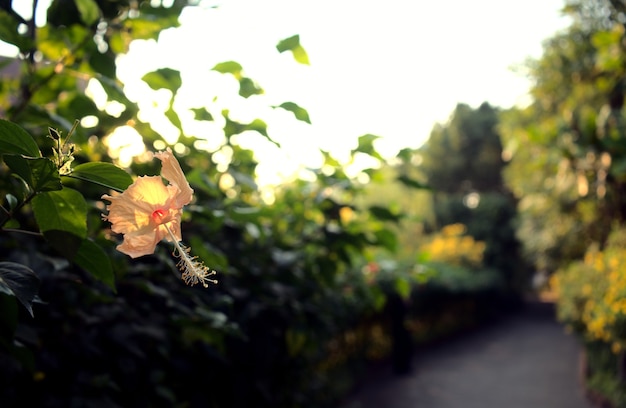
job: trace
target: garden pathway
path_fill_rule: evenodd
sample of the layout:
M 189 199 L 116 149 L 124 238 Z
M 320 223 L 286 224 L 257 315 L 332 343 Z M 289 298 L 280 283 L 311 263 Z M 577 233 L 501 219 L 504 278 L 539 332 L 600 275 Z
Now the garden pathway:
M 521 313 L 505 321 L 417 352 L 413 362 L 413 369 L 408 375 L 395 376 L 386 370 L 375 374 L 356 390 L 355 395 L 344 404 L 341 408 L 589 408 L 593 405 L 586 400 L 580 381 L 580 345 L 573 336 L 566 334 L 562 326 L 555 322 L 553 309 L 542 304 L 531 304 Z

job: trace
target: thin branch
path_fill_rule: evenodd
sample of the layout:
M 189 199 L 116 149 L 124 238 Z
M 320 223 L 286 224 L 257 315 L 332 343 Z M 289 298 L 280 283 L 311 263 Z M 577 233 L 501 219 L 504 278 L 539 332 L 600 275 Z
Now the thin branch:
M 11 228 L 1 228 L 0 230 L 1 230 L 5 232 L 15 233 L 19 233 L 29 235 L 40 237 L 44 236 L 43 235 L 41 232 L 37 232 L 24 230 Z

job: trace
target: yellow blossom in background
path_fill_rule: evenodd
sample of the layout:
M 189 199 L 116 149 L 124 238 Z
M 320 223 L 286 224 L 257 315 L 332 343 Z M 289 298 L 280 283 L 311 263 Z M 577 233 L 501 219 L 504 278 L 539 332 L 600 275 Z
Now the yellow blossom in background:
M 626 346 L 626 274 L 623 269 L 626 264 L 626 249 L 624 245 L 626 237 L 626 229 L 613 231 L 602 251 L 598 245 L 592 245 L 585 254 L 583 260 L 571 264 L 566 268 L 558 271 L 551 282 L 558 293 L 558 311 L 560 320 L 578 328 L 585 337 L 591 340 L 597 340 L 609 343 L 614 353 L 621 352 Z
M 179 243 L 182 239 L 180 225 L 183 207 L 191 202 L 193 195 L 193 190 L 189 185 L 179 164 L 169 148 L 165 151 L 153 155 L 162 162 L 161 176 L 140 176 L 122 193 L 105 194 L 101 198 L 111 203 L 107 206 L 108 214 L 102 216 L 111 223 L 112 232 L 123 234 L 123 243 L 117 246 L 117 250 L 134 258 L 154 253 L 157 244 L 164 239 L 174 243 L 175 249 L 174 255 L 180 258 L 177 266 L 183 273 L 182 278 L 188 284 L 202 283 L 206 287 L 206 281 L 215 282 L 207 277 L 215 274 L 195 258 L 189 255 L 190 249 Z M 168 185 L 164 184 L 162 179 L 168 180 Z
M 475 267 L 482 265 L 483 256 L 486 246 L 484 242 L 475 240 L 472 236 L 464 235 L 466 231 L 466 227 L 462 224 L 452 224 L 446 226 L 441 229 L 440 233 L 435 235 L 428 244 L 422 246 L 420 249 L 429 255 L 429 260 L 445 262 L 456 265 L 465 265 Z

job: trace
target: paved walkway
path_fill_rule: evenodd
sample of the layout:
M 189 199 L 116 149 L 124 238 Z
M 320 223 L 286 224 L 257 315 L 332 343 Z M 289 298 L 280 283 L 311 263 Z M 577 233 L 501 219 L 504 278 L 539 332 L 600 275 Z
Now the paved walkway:
M 427 349 L 418 352 L 413 362 L 413 371 L 405 376 L 395 376 L 388 372 L 377 373 L 357 390 L 356 395 L 341 408 L 589 408 L 593 406 L 585 399 L 579 379 L 579 364 L 580 348 L 575 338 L 565 333 L 562 327 L 554 321 L 552 311 L 540 305 L 530 307 L 524 312 L 506 321 Z

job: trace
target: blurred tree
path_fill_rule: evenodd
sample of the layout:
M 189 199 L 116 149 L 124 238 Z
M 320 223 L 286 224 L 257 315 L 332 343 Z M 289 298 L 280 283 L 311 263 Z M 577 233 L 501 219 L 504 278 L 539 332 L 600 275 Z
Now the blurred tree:
M 527 253 L 539 268 L 552 271 L 583 255 L 587 247 L 593 242 L 605 242 L 612 224 L 624 222 L 626 215 L 626 130 L 623 111 L 626 76 L 625 7 L 623 2 L 606 0 L 580 1 L 568 1 L 564 11 L 573 18 L 573 26 L 545 42 L 543 57 L 528 63 L 529 74 L 535 83 L 531 91 L 534 101 L 528 108 L 504 113 L 501 129 L 507 146 L 507 153 L 514 158 L 506 172 L 506 180 L 520 200 L 521 221 L 520 234 Z
M 498 122 L 498 111 L 487 103 L 483 103 L 476 111 L 464 104 L 457 105 L 448 124 L 436 126 L 431 133 L 430 138 L 420 150 L 423 158 L 422 168 L 427 176 L 429 186 L 438 192 L 452 194 L 467 194 L 474 192 L 503 191 L 501 174 L 504 164 L 502 157 L 502 148 L 496 126 Z
M 447 225 L 459 223 L 467 226 L 468 234 L 478 240 L 486 243 L 484 261 L 485 267 L 497 269 L 505 278 L 508 290 L 515 291 L 522 289 L 526 285 L 525 270 L 520 259 L 520 246 L 515 234 L 516 203 L 512 195 L 503 183 L 502 173 L 506 164 L 503 158 L 503 149 L 497 128 L 499 111 L 485 102 L 477 109 L 473 109 L 464 104 L 458 104 L 448 123 L 434 128 L 429 139 L 419 151 L 424 160 L 420 167 L 427 179 L 428 184 L 433 190 L 433 206 L 435 217 L 435 224 L 429 227 L 433 230 Z

